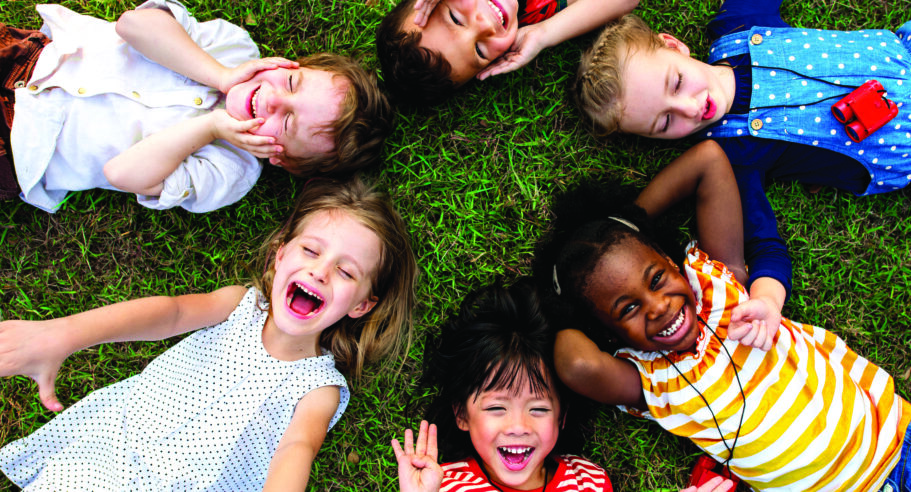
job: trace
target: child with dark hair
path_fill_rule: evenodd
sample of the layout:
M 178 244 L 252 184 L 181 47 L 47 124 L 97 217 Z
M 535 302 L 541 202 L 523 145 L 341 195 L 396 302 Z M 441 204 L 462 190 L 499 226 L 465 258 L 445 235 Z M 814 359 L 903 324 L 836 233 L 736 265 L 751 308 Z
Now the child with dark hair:
M 404 491 L 463 491 L 484 492 L 523 490 L 574 491 L 612 491 L 610 481 L 601 466 L 567 452 L 575 452 L 567 437 L 579 435 L 580 420 L 568 414 L 575 409 L 570 402 L 571 395 L 555 376 L 553 369 L 553 333 L 543 315 L 535 289 L 527 280 L 509 287 L 491 286 L 470 295 L 464 302 L 459 314 L 444 325 L 439 336 L 429 341 L 425 358 L 425 382 L 438 390 L 426 414 L 440 427 L 422 421 L 416 443 L 411 429 L 406 430 L 404 449 L 396 439 L 391 442 L 398 462 L 400 487 Z M 698 490 L 721 492 L 729 489 L 730 483 L 718 480 Z M 441 467 L 437 462 L 437 433 L 443 456 L 448 462 Z
M 56 211 L 70 191 L 100 188 L 135 193 L 140 204 L 157 210 L 180 206 L 192 212 L 208 212 L 238 201 L 253 187 L 262 170 L 259 157 L 296 175 L 352 172 L 378 161 L 382 143 L 392 128 L 392 110 L 374 80 L 354 61 L 334 54 L 314 54 L 295 62 L 281 58 L 259 58 L 257 48 L 247 32 L 223 20 L 196 21 L 181 3 L 165 0 L 151 0 L 120 16 L 116 23 L 79 14 L 59 5 L 48 4 L 36 6 L 45 23 L 40 32 L 17 30 L 0 24 L 0 112 L 0 199 L 17 197 L 48 212 Z
M 756 490 L 880 490 L 911 490 L 911 406 L 896 393 L 892 377 L 848 348 L 838 336 L 823 329 L 780 317 L 785 288 L 773 279 L 757 278 L 748 294 L 728 264 L 741 266 L 742 257 L 727 243 L 739 241 L 737 194 L 733 172 L 723 158 L 697 168 L 679 159 L 663 170 L 635 201 L 643 210 L 625 204 L 612 189 L 597 201 L 571 191 L 553 206 L 557 217 L 549 239 L 542 242 L 535 260 L 535 273 L 549 317 L 560 322 L 554 357 L 558 377 L 576 392 L 638 416 L 652 419 L 671 433 L 686 437 Z M 646 212 L 653 217 L 689 191 L 697 194 L 698 242 L 691 243 L 681 267 L 659 247 L 647 225 Z
M 513 71 L 529 63 L 541 50 L 590 31 L 633 10 L 639 0 L 402 0 L 399 4 L 386 15 L 377 31 L 377 49 L 387 88 L 401 104 L 428 105 L 440 102 L 473 78 L 484 79 L 489 76 Z

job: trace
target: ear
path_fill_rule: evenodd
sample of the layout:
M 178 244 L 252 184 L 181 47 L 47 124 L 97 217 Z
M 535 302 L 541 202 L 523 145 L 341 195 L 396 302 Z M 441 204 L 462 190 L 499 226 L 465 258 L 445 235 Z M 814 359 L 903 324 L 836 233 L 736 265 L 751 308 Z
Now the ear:
M 279 247 L 276 253 L 275 263 L 277 263 L 283 258 L 284 254 L 283 250 L 284 248 L 285 243 L 282 243 Z
M 463 431 L 469 431 L 468 423 L 464 416 L 460 416 L 455 407 L 453 407 L 453 412 L 456 418 L 456 422 L 459 429 Z
M 269 158 L 268 162 L 272 165 L 280 167 L 284 167 L 285 166 L 285 162 L 279 157 L 275 156 Z
M 679 269 L 678 265 L 676 264 L 670 256 L 666 255 L 665 254 L 666 261 L 676 269 L 680 270 Z
M 375 296 L 371 296 L 365 299 L 351 310 L 347 315 L 351 318 L 357 318 L 361 317 L 370 312 L 377 303 L 379 299 Z
M 663 40 L 667 48 L 678 52 L 686 56 L 690 56 L 690 51 L 688 47 L 682 42 L 671 35 L 667 33 L 660 33 L 658 36 Z

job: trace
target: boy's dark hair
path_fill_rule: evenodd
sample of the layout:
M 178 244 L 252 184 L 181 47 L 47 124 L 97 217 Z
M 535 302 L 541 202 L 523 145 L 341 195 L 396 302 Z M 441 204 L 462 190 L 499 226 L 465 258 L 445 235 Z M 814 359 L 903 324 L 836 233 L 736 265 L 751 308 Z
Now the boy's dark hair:
M 571 328 L 581 329 L 603 349 L 613 349 L 611 337 L 592 314 L 592 306 L 585 294 L 592 274 L 603 255 L 623 240 L 631 238 L 660 252 L 672 251 L 674 261 L 682 260 L 676 237 L 668 236 L 656 237 L 652 224 L 643 209 L 633 203 L 639 191 L 631 187 L 610 184 L 583 184 L 560 195 L 555 200 L 552 209 L 555 216 L 549 232 L 539 243 L 536 250 L 533 268 L 535 281 L 548 318 L 552 321 L 556 330 Z
M 408 17 L 416 15 L 413 6 L 417 0 L 403 0 L 384 17 L 376 33 L 377 52 L 382 70 L 386 90 L 391 94 L 396 104 L 411 106 L 429 106 L 440 102 L 453 94 L 458 86 L 451 80 L 452 66 L 439 53 L 420 46 L 421 32 L 405 32 L 403 26 Z
M 344 98 L 339 118 L 325 131 L 334 141 L 333 153 L 300 158 L 284 155 L 286 169 L 293 174 L 302 175 L 327 174 L 332 175 L 347 175 L 378 162 L 385 138 L 392 132 L 394 125 L 394 113 L 386 97 L 378 88 L 375 74 L 369 74 L 356 62 L 348 57 L 327 53 L 317 53 L 297 60 L 301 67 L 330 72 L 347 80 L 349 86 Z
M 580 418 L 566 418 L 572 394 L 556 377 L 553 361 L 554 332 L 544 318 L 534 286 L 530 279 L 524 279 L 507 288 L 497 284 L 483 288 L 467 296 L 458 315 L 451 317 L 442 327 L 439 336 L 429 336 L 426 347 L 423 387 L 435 387 L 437 392 L 427 411 L 427 419 L 438 426 L 440 448 L 445 461 L 462 460 L 475 454 L 469 435 L 457 427 L 457 416 L 465 416 L 467 402 L 480 392 L 507 388 L 516 391 L 515 382 L 525 380 L 533 392 L 553 392 L 560 404 L 560 418 L 566 424 L 553 451 L 559 454 L 581 450 L 579 437 Z

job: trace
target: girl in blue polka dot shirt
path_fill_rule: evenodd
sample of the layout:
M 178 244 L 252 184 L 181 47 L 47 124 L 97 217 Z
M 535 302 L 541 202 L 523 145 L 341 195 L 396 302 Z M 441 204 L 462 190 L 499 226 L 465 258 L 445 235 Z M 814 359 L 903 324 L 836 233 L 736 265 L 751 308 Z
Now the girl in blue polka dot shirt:
M 853 32 L 792 28 L 781 19 L 778 2 L 727 0 L 708 27 L 713 42 L 707 64 L 691 58 L 688 47 L 669 33 L 655 34 L 640 19 L 629 16 L 606 29 L 582 60 L 575 93 L 582 108 L 605 134 L 617 131 L 670 140 L 691 135 L 716 141 L 735 171 L 743 207 L 746 259 L 751 271 L 748 285 L 757 278 L 772 277 L 791 292 L 791 263 L 764 188 L 771 180 L 790 180 L 839 188 L 861 195 L 894 191 L 911 183 L 911 91 L 911 22 L 896 31 L 866 30 Z M 900 112 L 894 119 L 861 142 L 854 142 L 830 111 L 831 105 L 871 78 L 879 81 Z
M 345 411 L 350 396 L 342 370 L 357 377 L 368 363 L 399 349 L 404 335 L 410 332 L 416 267 L 403 221 L 384 197 L 357 181 L 341 184 L 324 180 L 309 184 L 287 224 L 267 242 L 264 274 L 254 287 L 227 286 L 210 293 L 137 299 L 50 321 L 9 321 L 0 323 L 0 376 L 25 375 L 37 381 L 42 403 L 52 411 L 64 410 L 54 393 L 54 379 L 65 358 L 76 351 L 104 342 L 162 339 L 197 330 L 152 361 L 140 374 L 89 394 L 35 432 L 0 449 L 0 468 L 16 485 L 33 490 L 304 490 L 312 462 L 328 431 Z

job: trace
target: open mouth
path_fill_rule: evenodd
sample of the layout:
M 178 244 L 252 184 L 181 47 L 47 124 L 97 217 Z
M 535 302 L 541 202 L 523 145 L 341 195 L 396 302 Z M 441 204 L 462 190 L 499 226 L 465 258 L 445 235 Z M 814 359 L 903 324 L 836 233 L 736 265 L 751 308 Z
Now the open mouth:
M 258 94 L 262 86 L 261 86 L 254 90 L 251 96 L 249 104 L 249 110 L 252 118 L 257 118 L 257 104 Z
M 715 116 L 716 110 L 717 110 L 717 106 L 710 96 L 707 96 L 706 103 L 702 117 L 702 120 L 706 120 L 710 119 Z
M 517 471 L 523 469 L 527 464 L 535 448 L 527 446 L 502 446 L 497 448 L 500 457 L 506 468 L 512 471 Z
M 669 338 L 676 334 L 683 325 L 686 318 L 686 311 L 685 306 L 680 311 L 677 316 L 670 324 L 667 328 L 662 331 L 658 333 L 657 337 L 662 338 Z
M 507 25 L 508 17 L 503 10 L 502 6 L 496 2 L 492 0 L 487 0 L 488 5 L 497 17 L 501 25 L 505 28 Z
M 289 309 L 296 317 L 303 318 L 308 318 L 317 314 L 324 307 L 324 299 L 317 293 L 308 289 L 308 288 L 297 282 L 293 282 L 288 288 L 286 295 L 286 304 Z

